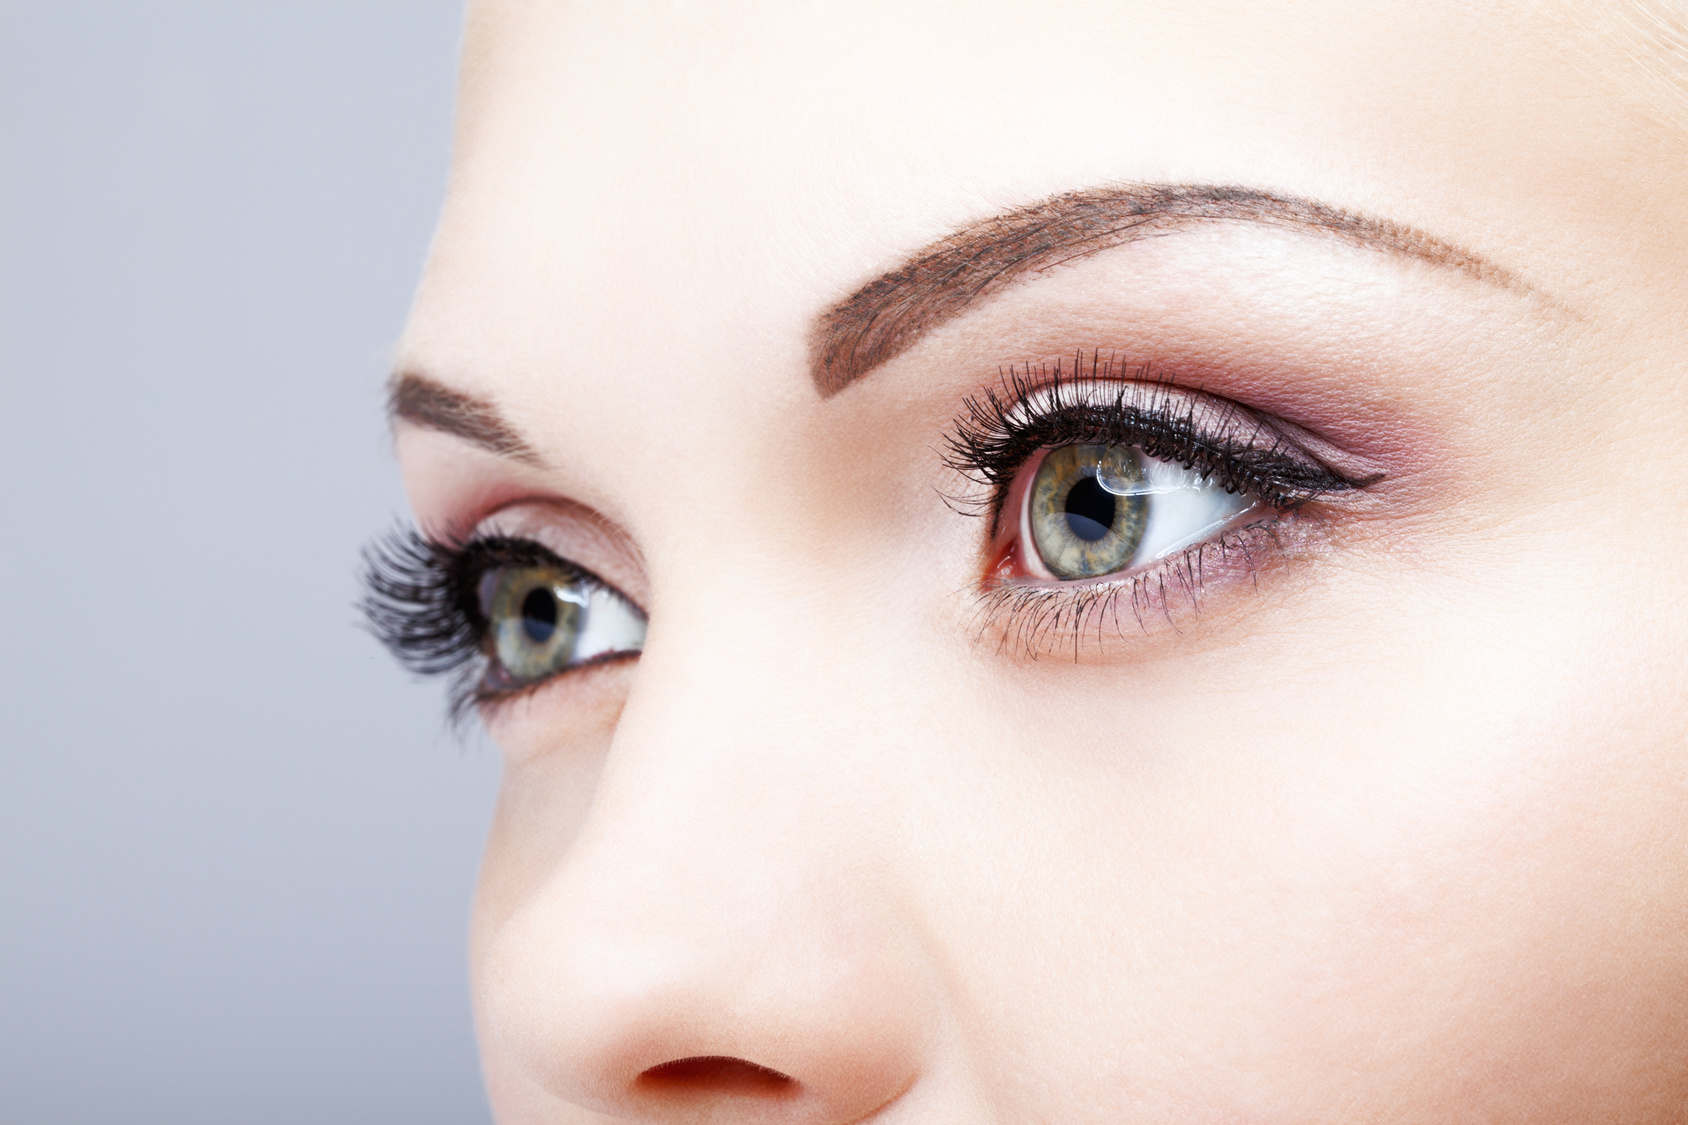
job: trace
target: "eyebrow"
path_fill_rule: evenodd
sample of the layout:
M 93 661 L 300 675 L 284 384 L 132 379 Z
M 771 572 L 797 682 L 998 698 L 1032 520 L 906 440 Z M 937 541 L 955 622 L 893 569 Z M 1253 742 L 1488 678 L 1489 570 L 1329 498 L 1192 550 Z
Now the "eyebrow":
M 415 371 L 400 371 L 390 380 L 388 388 L 388 412 L 390 418 L 453 435 L 498 455 L 535 464 L 543 463 L 538 453 L 502 415 L 494 404 L 482 398 L 455 390 Z
M 903 264 L 864 285 L 818 317 L 810 337 L 810 374 L 823 399 L 831 396 L 909 348 L 922 336 L 964 312 L 969 306 L 1031 275 L 1138 240 L 1209 222 L 1245 222 L 1337 241 L 1422 261 L 1509 288 L 1523 287 L 1509 272 L 1470 251 L 1410 227 L 1306 199 L 1233 186 L 1187 185 L 1130 185 L 1069 192 L 975 222 L 915 252 Z

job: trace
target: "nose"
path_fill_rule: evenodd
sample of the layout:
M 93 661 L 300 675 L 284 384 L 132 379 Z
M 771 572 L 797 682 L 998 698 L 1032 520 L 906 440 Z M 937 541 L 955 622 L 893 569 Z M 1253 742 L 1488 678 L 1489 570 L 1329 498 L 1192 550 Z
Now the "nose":
M 890 864 L 893 827 L 883 789 L 863 780 L 875 774 L 808 714 L 801 723 L 773 708 L 747 714 L 744 691 L 708 683 L 691 668 L 689 689 L 662 675 L 660 654 L 648 648 L 583 827 L 487 944 L 478 984 L 492 1050 L 555 1098 L 612 1116 L 650 1122 L 732 1121 L 792 1125 L 839 1125 L 868 1118 L 911 1087 L 919 1075 L 935 982 Z

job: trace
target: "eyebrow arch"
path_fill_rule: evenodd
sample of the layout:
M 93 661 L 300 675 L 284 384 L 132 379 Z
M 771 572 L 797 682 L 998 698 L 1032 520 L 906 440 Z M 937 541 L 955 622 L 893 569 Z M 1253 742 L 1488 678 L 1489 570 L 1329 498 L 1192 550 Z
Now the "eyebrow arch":
M 1474 253 L 1413 228 L 1305 199 L 1234 186 L 1137 184 L 1068 192 L 978 221 L 913 253 L 903 264 L 867 283 L 818 317 L 810 337 L 811 378 L 825 399 L 911 347 L 920 337 L 963 312 L 971 304 L 1033 274 L 1137 240 L 1207 222 L 1246 222 L 1330 239 L 1419 260 L 1509 288 L 1525 288 L 1507 271 Z
M 400 371 L 390 380 L 388 390 L 388 417 L 456 436 L 472 444 L 502 456 L 535 464 L 542 463 L 539 454 L 501 414 L 494 404 L 482 398 L 453 389 L 424 375 L 411 371 Z

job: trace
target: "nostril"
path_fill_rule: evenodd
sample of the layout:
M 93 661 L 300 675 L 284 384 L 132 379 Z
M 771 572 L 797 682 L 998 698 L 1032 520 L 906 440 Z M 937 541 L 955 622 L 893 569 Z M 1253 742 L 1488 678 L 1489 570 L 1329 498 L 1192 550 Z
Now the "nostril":
M 653 1091 L 712 1093 L 725 1093 L 746 1096 L 791 1096 L 798 1092 L 798 1083 L 790 1077 L 772 1069 L 739 1058 L 723 1056 L 700 1056 L 672 1060 L 647 1069 L 636 1079 L 640 1086 Z

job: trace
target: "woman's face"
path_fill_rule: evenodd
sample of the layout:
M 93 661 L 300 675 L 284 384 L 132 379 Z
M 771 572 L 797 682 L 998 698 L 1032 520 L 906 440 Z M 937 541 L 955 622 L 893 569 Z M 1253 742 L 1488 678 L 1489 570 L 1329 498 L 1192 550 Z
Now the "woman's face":
M 510 1 L 472 8 L 452 187 L 403 349 L 396 407 L 401 458 L 422 527 L 438 538 L 497 540 L 472 576 L 499 638 L 479 695 L 507 770 L 474 909 L 472 973 L 486 1070 L 500 1121 L 1225 1123 L 1688 1120 L 1688 400 L 1688 140 L 1669 54 L 1631 7 L 1307 2 L 597 5 Z M 573 663 L 542 650 L 561 606 L 598 630 Z

